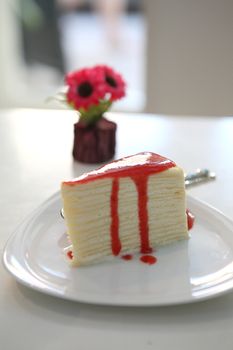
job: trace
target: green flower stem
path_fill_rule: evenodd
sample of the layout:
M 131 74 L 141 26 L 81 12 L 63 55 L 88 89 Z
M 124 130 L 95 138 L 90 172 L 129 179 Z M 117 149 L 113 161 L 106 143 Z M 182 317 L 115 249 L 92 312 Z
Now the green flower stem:
M 59 92 L 61 93 L 57 93 L 55 97 L 52 97 L 55 99 L 60 102 L 61 102 L 70 107 L 78 112 L 79 116 L 79 120 L 83 122 L 88 125 L 95 124 L 102 117 L 104 113 L 108 111 L 112 104 L 112 103 L 109 99 L 104 100 L 100 100 L 98 105 L 91 105 L 87 110 L 83 108 L 81 108 L 77 110 L 74 105 L 74 103 L 70 102 L 67 101 L 66 96 L 64 92 Z M 48 101 L 53 98 L 50 98 L 46 101 Z
M 80 117 L 80 121 L 82 121 L 86 123 L 87 125 L 94 124 L 97 122 L 110 107 L 112 103 L 110 100 L 101 100 L 98 105 L 92 105 L 86 110 L 81 108 L 80 110 L 79 108 Z

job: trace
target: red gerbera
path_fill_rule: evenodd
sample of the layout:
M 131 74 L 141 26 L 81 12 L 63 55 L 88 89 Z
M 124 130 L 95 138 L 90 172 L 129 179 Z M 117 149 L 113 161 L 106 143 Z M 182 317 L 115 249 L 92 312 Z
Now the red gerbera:
M 97 71 L 102 72 L 104 81 L 105 88 L 105 92 L 110 94 L 110 100 L 113 101 L 117 100 L 125 96 L 125 90 L 126 86 L 125 82 L 120 74 L 113 70 L 112 68 L 105 65 L 100 65 L 95 67 Z
M 104 98 L 106 92 L 103 85 L 103 75 L 99 69 L 85 68 L 78 71 L 75 71 L 66 75 L 65 80 L 68 86 L 68 90 L 66 94 L 67 99 L 68 103 L 72 105 L 75 109 L 80 110 L 78 109 L 82 108 L 86 110 L 92 105 L 98 105 L 99 101 Z

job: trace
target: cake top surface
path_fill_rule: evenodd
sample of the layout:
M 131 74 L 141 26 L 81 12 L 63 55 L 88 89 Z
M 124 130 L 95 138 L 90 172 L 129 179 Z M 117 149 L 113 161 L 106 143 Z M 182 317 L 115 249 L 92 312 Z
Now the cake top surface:
M 176 163 L 167 158 L 152 152 L 142 152 L 137 154 L 125 157 L 121 159 L 113 161 L 97 169 L 82 175 L 69 181 L 64 181 L 63 184 L 72 186 L 77 184 L 86 183 L 94 180 L 106 178 L 121 177 L 133 177 L 137 176 L 148 175 L 161 172 L 176 166 Z

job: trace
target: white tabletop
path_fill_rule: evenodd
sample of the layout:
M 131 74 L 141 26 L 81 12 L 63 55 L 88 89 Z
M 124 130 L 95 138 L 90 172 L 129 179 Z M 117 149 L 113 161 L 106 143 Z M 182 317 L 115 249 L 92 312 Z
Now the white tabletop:
M 220 349 L 233 349 L 233 292 L 208 301 L 192 304 L 168 307 L 150 308 L 133 308 L 93 306 L 59 299 L 34 291 L 21 285 L 0 266 L 0 347 L 5 350 L 14 349 L 34 350 L 39 349 L 48 350 L 71 349 L 135 349 Z M 1 227 L 0 240 L 0 248 L 1 254 L 8 238 L 19 222 L 48 197 L 58 190 L 62 180 L 73 177 L 93 168 L 93 165 L 84 165 L 73 161 L 71 154 L 73 135 L 73 124 L 76 120 L 76 114 L 70 111 L 38 110 L 21 110 L 0 111 L 0 159 L 1 163 L 0 180 Z M 153 151 L 172 159 L 187 171 L 191 171 L 199 167 L 205 167 L 217 172 L 217 181 L 187 190 L 193 195 L 211 204 L 233 219 L 233 181 L 233 117 L 187 117 L 123 114 L 109 114 L 109 117 L 118 123 L 117 147 L 116 158 L 143 151 Z

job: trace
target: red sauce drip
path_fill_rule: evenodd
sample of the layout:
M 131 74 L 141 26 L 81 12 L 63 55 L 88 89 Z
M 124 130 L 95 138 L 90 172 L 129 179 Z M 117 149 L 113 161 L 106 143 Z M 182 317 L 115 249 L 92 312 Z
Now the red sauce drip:
M 67 253 L 67 257 L 70 259 L 73 259 L 73 253 L 70 249 Z
M 129 254 L 126 254 L 122 256 L 122 259 L 126 260 L 129 261 L 127 260 L 132 260 L 133 259 L 133 255 Z
M 144 263 L 151 265 L 155 264 L 157 262 L 157 258 L 151 255 L 144 255 L 140 257 L 140 260 Z
M 148 203 L 147 188 L 148 176 L 134 176 L 136 177 L 132 177 L 132 179 L 135 183 L 137 188 L 138 196 L 138 205 L 139 227 L 141 247 L 140 249 L 143 254 L 151 253 L 152 252 L 152 248 L 150 247 L 149 240 L 149 233 L 148 220 L 147 201 Z
M 192 228 L 194 224 L 195 218 L 193 214 L 191 213 L 189 209 L 187 209 L 186 212 L 187 218 L 188 230 L 192 229 Z
M 121 244 L 119 236 L 119 225 L 118 206 L 118 200 L 119 184 L 119 180 L 116 178 L 114 178 L 112 183 L 111 202 L 111 219 L 112 217 L 110 230 L 111 232 L 111 238 L 112 252 L 115 256 L 119 254 L 121 250 Z

